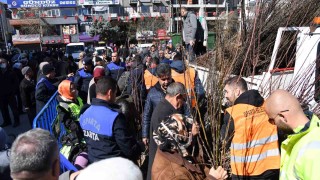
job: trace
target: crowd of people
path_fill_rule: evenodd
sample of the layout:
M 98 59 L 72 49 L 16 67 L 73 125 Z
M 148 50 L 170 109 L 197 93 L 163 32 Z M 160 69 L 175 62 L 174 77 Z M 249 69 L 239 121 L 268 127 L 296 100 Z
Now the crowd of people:
M 137 50 L 131 44 L 127 52 L 123 47 L 115 48 L 110 59 L 105 55 L 101 58 L 95 53 L 91 54 L 80 52 L 78 65 L 71 55 L 63 58 L 63 53 L 54 51 L 36 54 L 32 56 L 20 55 L 18 59 L 2 54 L 0 58 L 0 84 L 6 85 L 0 88 L 0 108 L 4 121 L 2 127 L 11 125 L 15 127 L 19 125 L 19 114 L 26 112 L 31 125 L 36 114 L 40 113 L 47 102 L 58 91 L 57 117 L 52 124 L 52 134 L 45 130 L 36 128 L 19 135 L 10 147 L 6 132 L 0 127 L 0 179 L 7 179 L 111 179 L 152 179 L 156 180 L 175 179 L 189 179 L 193 180 L 208 179 L 277 179 L 317 179 L 320 175 L 317 169 L 320 160 L 318 154 L 320 150 L 320 122 L 318 117 L 310 112 L 303 111 L 297 98 L 285 90 L 276 90 L 265 100 L 257 90 L 249 90 L 246 81 L 239 76 L 226 77 L 223 92 L 229 106 L 224 111 L 223 122 L 218 132 L 212 132 L 212 129 L 200 128 L 207 111 L 206 93 L 195 69 L 188 65 L 188 60 L 193 61 L 196 29 L 194 20 L 196 16 L 182 7 L 181 13 L 184 18 L 184 30 L 191 30 L 185 36 L 186 49 L 177 44 L 174 51 L 171 43 L 163 50 L 155 44 L 143 50 Z M 229 173 L 226 167 L 212 167 L 220 161 L 204 156 L 203 149 L 219 151 L 224 149 L 228 151 L 231 169 Z M 220 131 L 220 144 L 209 147 L 200 143 L 201 135 L 209 133 L 219 134 Z M 60 155 L 69 160 L 78 170 L 77 172 L 69 171 L 59 174 Z M 13 120 L 10 119 L 8 107 L 13 111 Z M 61 134 L 61 123 L 65 129 L 65 133 Z M 148 158 L 140 158 L 148 153 Z

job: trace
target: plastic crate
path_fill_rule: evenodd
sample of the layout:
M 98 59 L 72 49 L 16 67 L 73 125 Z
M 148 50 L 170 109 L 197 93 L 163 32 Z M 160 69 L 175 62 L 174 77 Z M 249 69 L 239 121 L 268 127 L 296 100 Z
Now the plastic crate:
M 58 104 L 58 102 L 56 99 L 58 92 L 55 92 L 54 94 L 46 104 L 43 108 L 37 115 L 33 121 L 33 128 L 41 128 L 50 131 L 50 135 L 51 133 L 53 136 L 52 128 L 52 124 L 56 117 L 57 117 L 58 113 L 56 108 Z M 78 171 L 76 167 L 70 162 L 60 153 L 60 174 L 69 170 Z M 59 148 L 63 147 L 62 146 L 60 142 L 61 137 L 65 132 L 64 126 L 61 123 L 61 132 L 58 141 Z

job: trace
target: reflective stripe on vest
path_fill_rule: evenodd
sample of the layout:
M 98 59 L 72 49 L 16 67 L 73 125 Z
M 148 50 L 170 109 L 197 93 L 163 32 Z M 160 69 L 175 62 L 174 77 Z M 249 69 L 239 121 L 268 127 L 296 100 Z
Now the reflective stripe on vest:
M 247 163 L 260 161 L 265 159 L 269 157 L 275 156 L 279 156 L 280 155 L 279 150 L 280 149 L 270 149 L 272 150 L 267 150 L 266 152 L 259 154 L 248 156 L 231 156 L 231 160 L 236 163 Z
M 307 150 L 318 149 L 320 149 L 320 141 L 314 141 L 312 142 L 311 142 L 305 146 L 301 148 L 301 149 L 298 154 L 297 158 L 299 158 L 304 155 Z
M 151 73 L 150 72 L 148 69 L 144 71 L 144 77 L 145 85 L 147 90 L 149 89 L 153 86 L 158 82 L 158 78 Z
M 231 157 L 231 163 L 232 173 L 236 175 L 245 176 L 253 176 L 260 175 L 268 170 L 280 168 L 280 157 L 277 131 L 276 127 L 268 122 L 268 117 L 263 108 L 264 107 L 256 107 L 251 105 L 245 104 L 237 104 L 227 109 L 227 111 L 234 120 L 234 128 L 235 130 L 234 135 L 230 149 Z
M 244 149 L 251 148 L 264 145 L 265 144 L 273 142 L 277 142 L 278 140 L 278 134 L 277 136 L 276 134 L 265 138 L 263 138 L 256 140 L 251 141 L 247 143 L 231 143 L 231 148 L 235 150 L 240 150 Z
M 68 111 L 69 111 L 70 108 L 72 116 L 72 117 L 76 119 L 73 120 L 79 121 L 79 119 L 80 111 L 83 106 L 83 102 L 81 98 L 79 97 L 77 97 L 77 100 L 79 104 L 73 103 L 59 103 L 59 105 Z M 65 106 L 66 105 L 68 106 Z
M 172 69 L 171 72 L 172 78 L 173 78 L 175 82 L 179 82 L 183 84 L 185 87 L 187 91 L 189 99 L 190 97 L 191 99 L 191 107 L 193 107 L 193 109 L 196 105 L 196 99 L 194 90 L 195 86 L 195 69 L 193 68 L 187 68 L 184 73 L 179 73 Z

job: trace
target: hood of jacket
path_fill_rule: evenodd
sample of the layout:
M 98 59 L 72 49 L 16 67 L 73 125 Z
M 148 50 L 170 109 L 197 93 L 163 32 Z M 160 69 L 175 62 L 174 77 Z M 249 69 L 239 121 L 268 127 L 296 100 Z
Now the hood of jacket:
M 182 60 L 174 60 L 170 65 L 171 68 L 175 70 L 175 71 L 179 73 L 183 73 L 186 69 Z
M 249 90 L 243 93 L 235 100 L 235 104 L 247 104 L 252 105 L 256 107 L 259 107 L 263 105 L 264 101 L 264 99 L 257 90 Z

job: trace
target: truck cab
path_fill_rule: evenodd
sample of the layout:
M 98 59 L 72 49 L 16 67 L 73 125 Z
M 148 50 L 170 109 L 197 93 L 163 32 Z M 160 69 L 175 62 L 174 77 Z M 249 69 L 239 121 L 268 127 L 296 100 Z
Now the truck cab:
M 79 56 L 80 52 L 86 51 L 85 50 L 85 44 L 82 42 L 78 43 L 70 43 L 66 45 L 66 49 L 65 56 L 69 56 L 67 55 L 71 54 L 75 61 L 78 62 L 79 60 Z

